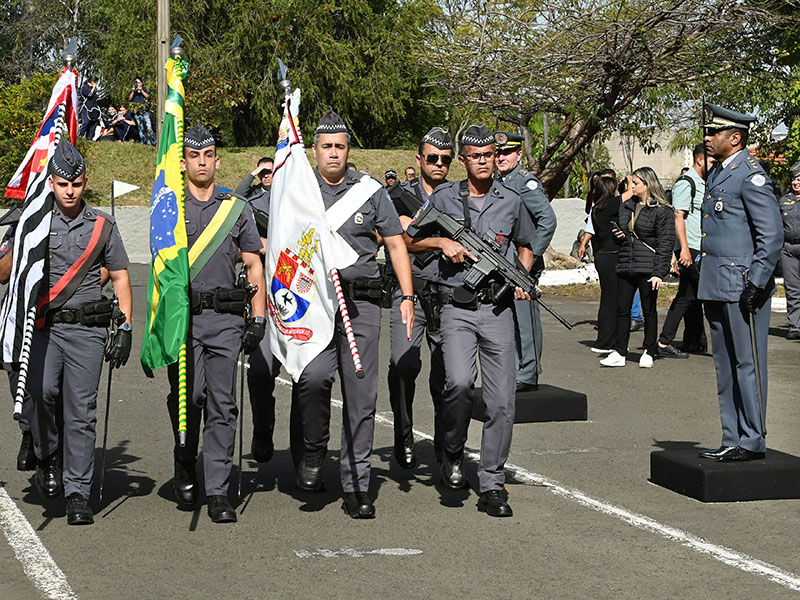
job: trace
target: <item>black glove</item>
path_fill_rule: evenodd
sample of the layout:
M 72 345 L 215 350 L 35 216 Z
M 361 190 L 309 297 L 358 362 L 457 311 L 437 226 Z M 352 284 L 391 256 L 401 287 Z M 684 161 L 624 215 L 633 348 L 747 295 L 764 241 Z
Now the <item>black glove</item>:
M 118 329 L 105 355 L 105 360 L 110 363 L 110 368 L 119 368 L 127 363 L 131 350 L 132 342 L 132 330 L 126 330 Z
M 748 281 L 740 297 L 739 302 L 740 309 L 744 312 L 749 312 L 755 314 L 757 310 L 761 308 L 769 297 L 765 290 L 754 285 L 752 282 Z
M 249 322 L 245 328 L 242 338 L 242 348 L 245 354 L 251 354 L 258 346 L 265 334 L 265 323 L 261 323 Z

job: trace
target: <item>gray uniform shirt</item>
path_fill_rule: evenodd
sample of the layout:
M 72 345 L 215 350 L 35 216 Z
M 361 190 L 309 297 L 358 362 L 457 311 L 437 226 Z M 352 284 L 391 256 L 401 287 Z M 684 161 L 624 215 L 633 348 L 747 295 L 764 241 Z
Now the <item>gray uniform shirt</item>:
M 235 266 L 238 258 L 238 251 L 258 253 L 263 245 L 258 233 L 252 211 L 248 205 L 244 209 L 225 240 L 191 283 L 192 291 L 206 293 L 221 288 L 231 288 L 235 286 L 236 280 Z M 190 249 L 215 215 L 222 201 L 229 195 L 216 186 L 213 195 L 208 201 L 201 201 L 192 196 L 188 188 L 185 191 L 185 215 L 188 244 Z
M 426 281 L 438 282 L 438 261 L 435 255 L 426 265 L 422 266 L 415 255 L 411 254 L 412 273 L 413 277 L 422 279 Z M 401 186 L 416 196 L 418 189 L 423 204 L 428 200 L 429 196 L 419 178 L 412 182 L 402 182 Z M 395 206 L 399 215 L 407 214 L 406 215 L 413 218 L 415 214 L 409 214 L 405 206 L 398 206 L 396 202 Z M 427 256 L 427 253 L 417 256 Z M 389 262 L 387 257 L 387 263 Z
M 105 266 L 110 271 L 118 271 L 128 268 L 129 261 L 124 245 L 114 218 L 110 215 L 92 208 L 84 203 L 79 214 L 71 220 L 62 214 L 57 205 L 54 205 L 49 238 L 49 252 L 46 276 L 49 290 L 80 257 L 85 251 L 90 240 L 98 215 L 102 216 L 113 224 L 111 233 L 105 246 L 74 293 L 63 305 L 63 309 L 78 309 L 82 303 L 100 300 L 101 296 L 101 266 Z
M 780 199 L 779 206 L 783 223 L 783 230 L 784 240 L 793 239 L 800 239 L 800 196 L 795 196 L 794 193 L 788 193 Z
M 248 174 L 235 189 L 234 193 L 247 199 L 252 204 L 253 208 L 260 210 L 267 213 L 269 212 L 270 191 L 265 189 L 259 184 L 255 185 L 251 185 L 254 176 Z
M 381 186 L 337 231 L 358 254 L 358 259 L 353 265 L 341 270 L 340 277 L 345 280 L 365 277 L 377 279 L 380 275 L 376 258 L 378 249 L 376 229 L 383 237 L 401 235 L 403 230 L 395 209 L 385 189 Z M 332 186 L 323 180 L 317 169 L 314 170 L 320 189 L 326 211 L 340 199 L 363 177 L 369 177 L 364 174 L 348 170 L 342 183 Z
M 543 190 L 542 184 L 536 176 L 519 164 L 507 174 L 498 174 L 498 179 L 507 187 L 518 193 L 534 224 L 536 237 L 532 244 L 532 249 L 537 258 L 542 256 L 551 242 L 557 227 L 557 221 L 555 213 Z
M 518 194 L 495 180 L 486 195 L 483 206 L 480 210 L 470 199 L 469 208 L 472 228 L 481 236 L 490 229 L 504 240 L 504 257 L 514 264 L 516 255 L 515 244 L 531 246 L 535 239 L 535 228 Z M 463 203 L 459 191 L 459 182 L 449 182 L 438 186 L 428 200 L 437 209 L 451 216 L 460 222 L 464 221 Z M 453 263 L 443 255 L 437 260 L 439 282 L 452 287 L 463 286 L 463 272 L 468 268 L 469 263 Z M 421 233 L 413 221 L 407 229 L 408 236 L 414 237 Z M 422 236 L 435 234 L 432 232 L 422 232 Z

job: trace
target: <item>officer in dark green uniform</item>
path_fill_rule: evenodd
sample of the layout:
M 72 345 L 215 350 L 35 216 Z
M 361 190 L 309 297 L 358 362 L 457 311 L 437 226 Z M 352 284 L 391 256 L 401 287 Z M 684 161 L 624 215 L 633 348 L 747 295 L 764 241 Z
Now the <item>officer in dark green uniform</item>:
M 532 274 L 537 278 L 544 269 L 544 254 L 554 235 L 557 224 L 556 216 L 544 192 L 542 184 L 536 176 L 521 165 L 523 137 L 517 134 L 498 130 L 495 135 L 497 178 L 506 186 L 518 193 L 535 226 L 536 236 L 532 248 L 534 255 L 534 263 Z M 538 386 L 538 375 L 540 371 L 543 340 L 539 304 L 526 301 L 517 301 L 514 306 L 518 325 L 516 347 L 518 362 L 516 381 L 517 392 L 534 391 Z

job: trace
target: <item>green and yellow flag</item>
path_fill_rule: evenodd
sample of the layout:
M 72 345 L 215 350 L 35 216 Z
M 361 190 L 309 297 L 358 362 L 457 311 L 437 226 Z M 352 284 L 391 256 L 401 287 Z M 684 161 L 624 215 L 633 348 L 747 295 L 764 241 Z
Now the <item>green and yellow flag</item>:
M 153 188 L 150 213 L 150 246 L 152 257 L 148 286 L 148 310 L 141 355 L 141 365 L 150 378 L 153 370 L 176 362 L 186 341 L 190 316 L 189 293 L 189 268 L 184 209 L 184 183 L 180 163 L 184 139 L 184 88 L 182 82 L 188 70 L 188 63 L 179 57 L 169 59 L 165 66 L 168 89 L 163 127 L 159 143 L 155 182 Z

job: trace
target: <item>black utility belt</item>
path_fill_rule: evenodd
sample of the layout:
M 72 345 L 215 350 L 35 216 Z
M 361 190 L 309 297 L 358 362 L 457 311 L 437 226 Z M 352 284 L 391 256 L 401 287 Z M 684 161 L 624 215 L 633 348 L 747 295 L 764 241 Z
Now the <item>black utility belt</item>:
M 442 286 L 439 293 L 440 301 L 444 304 L 451 304 L 456 307 L 471 310 L 477 310 L 478 306 L 482 304 L 498 304 L 496 305 L 509 304 L 507 294 L 499 298 L 495 294 L 502 288 L 501 284 L 493 284 L 490 286 L 481 288 L 473 292 L 463 287 L 459 287 L 447 288 Z
M 237 287 L 235 288 L 222 288 L 209 292 L 190 292 L 191 308 L 192 314 L 200 314 L 205 310 L 213 310 L 219 313 L 243 316 L 249 299 L 247 289 Z
M 342 289 L 344 295 L 354 300 L 364 300 L 379 304 L 381 303 L 384 295 L 384 288 L 382 279 L 378 278 L 368 278 L 364 277 L 341 281 Z
M 784 243 L 787 244 L 800 244 L 800 237 L 785 237 L 784 239 Z
M 114 313 L 114 302 L 108 298 L 96 301 L 83 303 L 78 309 L 59 309 L 47 312 L 45 318 L 45 322 L 48 326 L 56 323 L 77 324 L 92 327 L 101 327 L 106 328 L 111 324 Z

